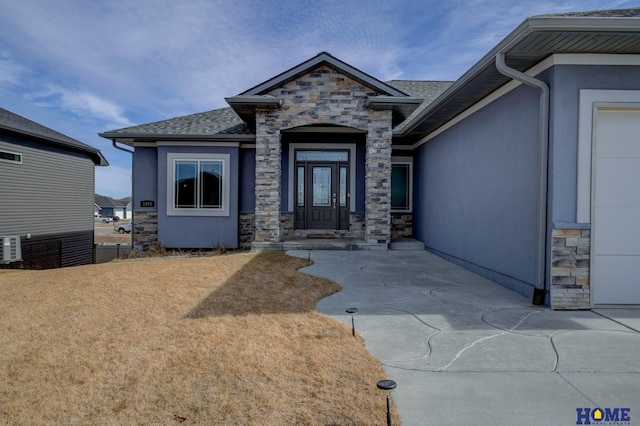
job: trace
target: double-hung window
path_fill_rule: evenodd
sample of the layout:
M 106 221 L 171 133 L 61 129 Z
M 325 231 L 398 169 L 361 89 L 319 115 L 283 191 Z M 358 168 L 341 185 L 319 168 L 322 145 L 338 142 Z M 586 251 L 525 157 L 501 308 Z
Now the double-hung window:
M 394 212 L 412 212 L 412 157 L 392 157 L 391 184 L 391 210 Z
M 229 162 L 230 158 L 229 154 L 199 154 L 169 153 L 167 159 L 168 170 L 167 177 L 167 215 L 197 216 L 229 216 L 229 193 L 230 185 Z

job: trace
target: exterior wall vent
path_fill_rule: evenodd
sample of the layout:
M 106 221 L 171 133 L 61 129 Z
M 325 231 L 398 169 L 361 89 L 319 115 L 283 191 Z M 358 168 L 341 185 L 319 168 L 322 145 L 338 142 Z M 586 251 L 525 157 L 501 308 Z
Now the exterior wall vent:
M 0 241 L 2 245 L 1 251 L 2 255 L 0 258 L 0 263 L 6 264 L 23 260 L 22 259 L 21 252 L 21 243 L 20 236 L 0 236 Z

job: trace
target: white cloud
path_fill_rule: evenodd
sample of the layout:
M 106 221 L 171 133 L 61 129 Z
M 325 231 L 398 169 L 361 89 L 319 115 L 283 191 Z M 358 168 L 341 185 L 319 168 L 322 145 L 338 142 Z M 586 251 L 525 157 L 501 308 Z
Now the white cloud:
M 5 51 L 0 51 L 0 84 L 10 84 L 14 85 L 18 84 L 22 76 L 25 72 L 25 68 L 15 62 L 9 53 Z
M 397 63 L 402 51 L 403 26 L 398 11 L 407 6 L 386 0 L 370 1 L 365 8 L 356 2 L 329 0 L 317 3 L 293 1 L 282 4 L 271 1 L 225 1 L 190 0 L 179 2 L 165 0 L 149 1 L 86 2 L 82 0 L 56 2 L 31 0 L 22 2 L 8 2 L 0 19 L 0 39 L 6 40 L 13 52 L 19 52 L 38 73 L 40 79 L 69 91 L 69 87 L 82 87 L 95 94 L 108 93 L 111 101 L 152 120 L 224 106 L 223 98 L 243 91 L 326 49 L 339 57 L 382 79 L 395 78 L 401 73 Z
M 132 124 L 124 115 L 122 110 L 119 106 L 92 93 L 79 91 L 72 91 L 61 88 L 57 88 L 57 93 L 59 94 L 61 106 L 79 116 L 90 116 L 120 126 L 128 126 Z
M 117 199 L 131 196 L 132 187 L 131 174 L 131 170 L 127 168 L 116 165 L 111 165 L 107 167 L 95 167 L 95 192 L 99 194 L 109 196 Z
M 55 108 L 69 112 L 80 118 L 88 118 L 93 121 L 97 121 L 103 125 L 115 127 L 125 127 L 132 124 L 130 120 L 125 116 L 121 107 L 112 102 L 102 98 L 95 94 L 86 91 L 72 90 L 52 85 L 46 85 L 42 90 L 26 93 L 27 98 L 44 107 Z

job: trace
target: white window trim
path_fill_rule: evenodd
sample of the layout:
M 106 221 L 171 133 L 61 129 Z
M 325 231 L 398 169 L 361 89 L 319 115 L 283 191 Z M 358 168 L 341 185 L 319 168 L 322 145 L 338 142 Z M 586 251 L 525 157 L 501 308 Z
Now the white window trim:
M 349 175 L 350 180 L 349 184 L 350 204 L 349 208 L 351 213 L 355 211 L 356 177 L 357 173 L 356 166 L 356 144 L 343 144 L 339 143 L 335 144 L 307 143 L 292 143 L 289 145 L 288 186 L 288 211 L 294 211 L 294 189 L 295 155 L 295 151 L 299 149 L 304 150 L 349 150 Z
M 3 150 L 0 151 L 7 154 L 17 155 L 20 156 L 20 160 L 12 160 L 4 159 L 0 158 L 0 162 L 10 163 L 11 164 L 22 164 L 22 162 L 23 154 L 21 153 L 14 152 Z
M 230 154 L 214 154 L 192 153 L 167 153 L 167 208 L 166 212 L 167 216 L 230 216 Z M 197 161 L 216 160 L 222 161 L 222 176 L 223 180 L 222 187 L 222 207 L 217 209 L 213 208 L 194 208 L 190 209 L 184 208 L 174 208 L 174 201 L 175 179 L 175 160 Z
M 391 162 L 391 166 L 398 164 L 404 164 L 409 165 L 409 210 L 401 209 L 391 209 L 391 213 L 411 213 L 413 209 L 413 157 L 392 157 Z
M 577 180 L 577 194 L 576 223 L 591 223 L 591 202 L 592 156 L 593 132 L 598 109 L 603 108 L 637 108 L 640 103 L 640 90 L 603 90 L 581 89 L 579 97 L 579 116 Z

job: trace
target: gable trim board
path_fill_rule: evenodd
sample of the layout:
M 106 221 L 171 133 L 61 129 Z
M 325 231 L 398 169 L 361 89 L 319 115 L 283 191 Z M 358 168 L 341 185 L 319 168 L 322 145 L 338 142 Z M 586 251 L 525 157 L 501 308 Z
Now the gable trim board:
M 361 71 L 326 52 L 322 52 L 314 57 L 274 77 L 243 92 L 238 96 L 254 96 L 269 92 L 325 64 L 334 69 L 343 72 L 348 77 L 363 85 L 390 96 L 402 96 L 407 97 L 407 94 L 383 82 L 368 74 Z

